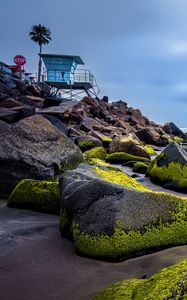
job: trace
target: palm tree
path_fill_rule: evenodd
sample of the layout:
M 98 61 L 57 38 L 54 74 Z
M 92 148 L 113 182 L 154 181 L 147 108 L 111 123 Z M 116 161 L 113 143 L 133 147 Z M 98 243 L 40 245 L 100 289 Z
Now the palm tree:
M 42 52 L 42 45 L 44 44 L 48 44 L 51 40 L 51 31 L 47 28 L 44 26 L 40 24 L 32 26 L 31 30 L 29 34 L 31 40 L 39 44 L 39 54 L 43 53 Z M 39 56 L 38 73 L 38 82 L 40 82 L 41 76 L 41 71 L 42 63 L 41 56 Z

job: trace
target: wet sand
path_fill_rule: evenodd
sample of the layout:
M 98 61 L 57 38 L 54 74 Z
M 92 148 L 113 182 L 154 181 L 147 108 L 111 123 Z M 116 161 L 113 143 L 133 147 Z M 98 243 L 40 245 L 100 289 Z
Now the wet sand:
M 76 255 L 73 245 L 70 241 L 61 238 L 58 228 L 58 216 L 53 216 L 30 211 L 14 209 L 8 209 L 5 202 L 0 204 L 0 300 L 7 300 L 13 299 L 18 300 L 88 300 L 92 298 L 94 294 L 111 284 L 122 279 L 134 277 L 142 278 L 144 275 L 148 276 L 158 271 L 162 268 L 178 262 L 182 259 L 187 257 L 187 246 L 175 247 L 155 253 L 131 259 L 118 263 L 104 262 L 86 258 Z

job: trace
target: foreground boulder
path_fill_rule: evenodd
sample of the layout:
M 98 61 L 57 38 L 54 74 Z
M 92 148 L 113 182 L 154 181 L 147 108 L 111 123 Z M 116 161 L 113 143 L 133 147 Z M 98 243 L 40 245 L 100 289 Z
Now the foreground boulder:
M 130 134 L 125 136 L 119 137 L 114 138 L 114 139 L 110 144 L 109 152 L 111 153 L 118 152 L 124 152 L 128 153 L 132 155 L 143 157 L 150 158 L 150 157 L 143 145 L 134 133 L 132 133 Z
M 98 294 L 93 300 L 141 300 L 146 299 L 153 300 L 160 299 L 158 300 L 174 299 L 172 300 L 178 299 L 182 300 L 187 298 L 187 260 L 184 260 L 179 263 L 170 267 L 166 268 L 146 279 L 128 279 L 115 284 Z
M 71 171 L 66 171 L 61 180 L 61 199 L 62 207 L 60 224 L 61 234 L 66 235 L 72 233 L 73 240 L 76 248 L 79 253 L 89 256 L 107 259 L 113 259 L 124 258 L 136 254 L 141 251 L 157 248 L 183 244 L 187 242 L 187 229 L 186 214 L 187 204 L 186 199 L 180 198 L 170 194 L 153 192 L 120 171 L 108 168 L 109 167 L 89 166 L 83 163 L 78 169 Z
M 45 213 L 54 214 L 60 214 L 60 204 L 59 181 L 40 181 L 36 180 L 24 179 L 18 184 L 9 197 L 8 202 L 8 207 L 14 207 L 18 208 L 29 209 Z
M 178 190 L 183 192 L 187 192 L 187 154 L 179 144 L 175 142 L 172 142 L 153 160 L 149 166 L 147 171 L 150 176 L 152 180 L 157 182 L 164 186 L 165 188 L 169 188 L 174 190 Z
M 10 131 L 7 132 L 6 137 L 0 134 L 0 189 L 6 190 L 5 187 L 7 188 L 7 193 L 9 193 L 14 185 L 21 179 L 44 179 L 56 176 L 68 169 L 74 169 L 79 163 L 83 161 L 83 156 L 79 148 L 68 138 L 60 131 L 56 128 L 50 122 L 40 115 L 34 115 L 34 116 L 24 119 L 13 125 Z

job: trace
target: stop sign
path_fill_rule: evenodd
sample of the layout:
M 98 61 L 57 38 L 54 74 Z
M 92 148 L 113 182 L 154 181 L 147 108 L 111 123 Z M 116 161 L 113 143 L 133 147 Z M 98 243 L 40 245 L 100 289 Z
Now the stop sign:
M 20 55 L 16 55 L 14 58 L 14 63 L 20 66 L 24 66 L 22 65 L 26 64 L 26 58 L 24 56 Z

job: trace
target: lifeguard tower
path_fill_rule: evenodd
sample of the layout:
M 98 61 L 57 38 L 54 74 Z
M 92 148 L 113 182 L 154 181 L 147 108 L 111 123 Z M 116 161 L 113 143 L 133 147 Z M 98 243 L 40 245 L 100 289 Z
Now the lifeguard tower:
M 98 97 L 97 96 L 99 93 L 99 88 L 97 83 L 92 73 L 88 69 L 79 67 L 85 64 L 79 56 L 69 55 L 45 54 L 40 54 L 45 66 L 44 75 L 44 81 L 51 86 L 51 91 L 52 95 L 58 95 L 63 99 L 70 100 L 75 99 L 77 100 L 82 99 L 84 93 L 85 95 Z

